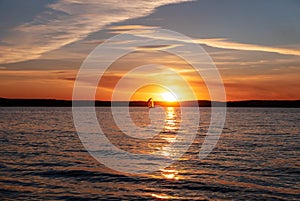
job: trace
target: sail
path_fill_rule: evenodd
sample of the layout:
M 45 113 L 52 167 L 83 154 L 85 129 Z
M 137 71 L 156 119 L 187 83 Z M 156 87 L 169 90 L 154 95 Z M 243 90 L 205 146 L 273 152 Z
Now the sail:
M 147 102 L 147 104 L 149 108 L 153 108 L 154 106 L 154 102 L 152 98 L 149 98 Z

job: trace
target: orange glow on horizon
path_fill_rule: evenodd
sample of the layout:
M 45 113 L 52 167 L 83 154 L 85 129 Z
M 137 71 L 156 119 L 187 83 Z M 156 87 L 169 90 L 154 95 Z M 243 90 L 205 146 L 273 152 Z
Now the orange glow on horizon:
M 132 93 L 130 100 L 139 101 L 146 101 L 151 97 L 156 101 L 174 101 L 174 98 L 169 95 L 170 92 L 174 94 L 179 102 L 184 101 L 197 99 L 198 100 L 211 100 L 208 90 L 203 80 L 192 71 L 188 64 L 172 55 L 157 53 L 146 53 L 137 52 L 124 57 L 112 64 L 108 72 L 99 83 L 95 97 L 96 100 L 110 101 L 115 86 L 119 79 L 130 69 L 149 63 L 159 63 L 163 65 L 174 69 L 179 75 L 184 77 L 196 95 L 191 97 L 183 87 L 182 83 L 162 69 L 161 73 L 153 74 L 152 77 L 157 80 L 168 80 L 167 88 L 155 86 L 148 86 L 144 89 L 140 89 L 135 92 L 129 91 L 130 87 L 130 82 L 123 90 L 116 92 L 121 94 Z M 0 97 L 7 98 L 42 99 L 58 99 L 71 100 L 75 78 L 78 70 L 0 70 Z M 283 73 L 278 73 L 275 70 L 273 75 L 250 75 L 232 74 L 225 69 L 220 68 L 220 72 L 223 79 L 227 97 L 227 101 L 252 100 L 300 100 L 299 85 L 299 71 L 286 69 Z M 147 79 L 139 75 L 131 77 L 133 84 L 137 79 Z M 120 101 L 128 101 L 121 98 Z M 152 73 L 150 68 L 149 75 Z
M 176 102 L 177 100 L 176 94 L 175 96 L 173 93 L 169 92 L 164 92 L 166 93 L 162 93 L 161 96 L 162 96 L 164 101 L 169 102 Z
M 181 100 L 180 100 L 177 98 L 178 94 L 173 93 L 175 92 L 171 92 L 167 89 L 158 85 L 149 85 L 147 86 L 141 87 L 141 88 L 134 92 L 134 93 L 131 97 L 130 101 L 146 101 L 150 98 L 153 98 L 154 101 L 173 102 L 183 101 L 185 99 Z M 182 97 L 184 97 L 184 93 L 180 94 L 182 95 L 179 94 Z

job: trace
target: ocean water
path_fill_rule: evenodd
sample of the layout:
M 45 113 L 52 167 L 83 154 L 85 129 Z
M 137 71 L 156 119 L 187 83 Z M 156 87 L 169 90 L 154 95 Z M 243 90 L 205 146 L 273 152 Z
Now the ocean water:
M 225 126 L 217 145 L 205 159 L 199 160 L 198 154 L 209 123 L 210 113 L 210 108 L 201 108 L 201 117 L 196 138 L 189 150 L 176 162 L 165 168 L 150 174 L 129 174 L 117 172 L 106 167 L 93 158 L 84 148 L 74 128 L 71 108 L 0 108 L 0 200 L 7 200 L 151 200 L 155 199 L 168 200 L 300 200 L 300 109 L 272 108 L 228 108 Z M 163 129 L 158 136 L 146 142 L 124 136 L 113 123 L 109 108 L 97 108 L 97 115 L 102 128 L 112 143 L 124 150 L 135 153 L 148 152 L 162 147 L 173 139 L 180 123 L 180 113 L 177 108 L 166 108 L 167 115 Z M 147 108 L 132 108 L 130 114 L 136 125 L 141 126 L 149 123 Z

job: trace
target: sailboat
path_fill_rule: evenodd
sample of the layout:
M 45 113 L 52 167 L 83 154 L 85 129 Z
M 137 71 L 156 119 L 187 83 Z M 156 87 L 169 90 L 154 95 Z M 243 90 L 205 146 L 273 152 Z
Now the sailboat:
M 154 108 L 154 102 L 152 98 L 149 98 L 147 102 L 148 109 L 149 108 Z

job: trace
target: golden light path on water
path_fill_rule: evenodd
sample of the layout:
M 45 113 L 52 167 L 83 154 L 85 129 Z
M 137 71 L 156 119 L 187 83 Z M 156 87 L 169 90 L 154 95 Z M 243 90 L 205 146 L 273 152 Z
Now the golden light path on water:
M 160 132 L 160 137 L 164 142 L 165 140 L 164 146 L 160 147 L 159 153 L 167 157 L 169 157 L 173 154 L 171 149 L 169 145 L 175 142 L 180 123 L 180 115 L 179 110 L 175 110 L 175 108 L 173 107 L 166 107 L 164 108 L 165 112 L 165 119 L 164 126 L 161 133 Z
M 161 138 L 167 141 L 167 144 L 172 143 L 175 141 L 176 137 L 176 133 L 178 129 L 180 122 L 180 115 L 176 111 L 174 107 L 166 107 L 165 110 L 165 123 L 162 134 Z M 178 180 L 180 179 L 179 172 L 174 166 L 170 166 L 160 170 L 160 176 L 157 176 L 163 178 L 167 180 Z M 151 196 L 157 199 L 178 199 L 178 197 L 172 196 L 165 193 L 159 193 L 161 194 L 156 193 L 152 193 Z M 168 156 L 172 154 L 168 147 L 169 146 L 163 146 L 161 149 L 163 155 Z M 165 97 L 164 95 L 165 100 L 173 101 L 174 96 L 170 93 L 165 93 Z
M 175 199 L 178 197 L 175 197 L 163 194 L 158 194 L 152 193 L 151 196 L 158 199 Z

